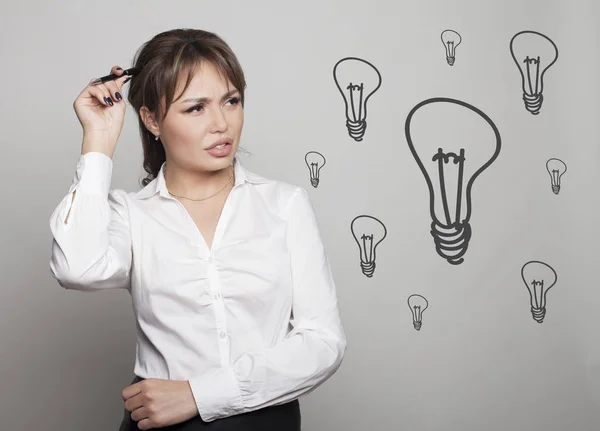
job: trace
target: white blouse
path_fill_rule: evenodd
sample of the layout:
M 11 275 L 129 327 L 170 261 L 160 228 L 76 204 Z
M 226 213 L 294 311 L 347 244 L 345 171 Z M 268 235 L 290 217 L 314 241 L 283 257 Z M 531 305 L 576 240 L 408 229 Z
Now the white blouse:
M 53 238 L 50 268 L 53 276 L 63 288 L 91 292 L 103 289 L 123 288 L 129 290 L 137 325 L 137 341 L 134 374 L 146 378 L 188 380 L 201 418 L 208 422 L 217 419 L 291 401 L 310 392 L 334 374 L 341 364 L 346 348 L 346 337 L 342 326 L 334 282 L 315 215 L 306 190 L 302 187 L 261 177 L 245 169 L 236 156 L 234 160 L 235 184 L 227 198 L 210 249 L 185 207 L 167 192 L 164 177 L 165 162 L 156 178 L 138 192 L 110 189 L 113 159 L 101 152 L 89 152 L 81 156 L 70 189 L 49 218 Z

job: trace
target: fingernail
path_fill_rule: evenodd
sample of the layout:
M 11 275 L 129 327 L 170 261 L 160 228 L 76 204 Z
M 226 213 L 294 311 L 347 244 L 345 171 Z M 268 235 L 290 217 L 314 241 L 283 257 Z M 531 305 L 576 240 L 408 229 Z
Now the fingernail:
M 118 101 L 122 100 L 122 97 L 120 93 L 118 91 L 117 93 L 116 91 L 115 96 L 117 100 Z
M 108 105 L 113 106 L 113 103 L 110 97 L 105 97 L 104 99 Z
M 128 77 L 123 83 L 124 84 L 128 82 L 131 78 L 132 77 Z
M 117 67 L 116 70 L 124 70 L 120 67 Z

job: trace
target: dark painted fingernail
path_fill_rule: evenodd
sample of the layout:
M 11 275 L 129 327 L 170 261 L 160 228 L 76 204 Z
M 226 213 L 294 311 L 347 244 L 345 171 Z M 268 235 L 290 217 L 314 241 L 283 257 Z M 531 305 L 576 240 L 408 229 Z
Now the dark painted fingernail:
M 115 96 L 117 100 L 118 101 L 122 100 L 122 97 L 120 93 L 118 91 L 117 93 L 116 91 Z
M 123 83 L 124 84 L 128 82 L 131 78 L 132 77 L 128 77 Z
M 104 99 L 108 105 L 113 106 L 113 102 L 111 98 L 109 97 L 105 97 Z
M 120 67 L 117 67 L 116 70 L 124 70 Z

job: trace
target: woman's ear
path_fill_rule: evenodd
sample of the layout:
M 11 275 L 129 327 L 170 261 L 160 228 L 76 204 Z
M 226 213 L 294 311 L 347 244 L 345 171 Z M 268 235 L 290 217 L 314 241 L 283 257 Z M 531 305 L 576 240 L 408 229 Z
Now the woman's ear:
M 155 135 L 160 135 L 160 131 L 153 115 L 146 106 L 142 106 L 139 111 L 140 117 L 148 130 Z

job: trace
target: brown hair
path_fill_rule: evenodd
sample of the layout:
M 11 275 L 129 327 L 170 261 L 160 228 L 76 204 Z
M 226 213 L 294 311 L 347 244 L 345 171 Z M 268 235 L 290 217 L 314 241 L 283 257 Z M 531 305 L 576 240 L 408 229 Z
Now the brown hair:
M 214 33 L 196 29 L 172 29 L 158 34 L 142 45 L 134 57 L 133 66 L 142 68 L 141 72 L 132 78 L 127 98 L 137 114 L 142 141 L 144 161 L 143 168 L 149 175 L 140 182 L 143 188 L 156 177 L 166 157 L 162 141 L 156 141 L 154 136 L 146 127 L 139 113 L 141 107 L 146 106 L 154 115 L 159 125 L 166 116 L 170 107 L 186 90 L 197 67 L 206 62 L 214 64 L 221 77 L 225 76 L 240 93 L 240 103 L 244 107 L 244 92 L 246 85 L 243 71 L 234 53 L 225 41 Z M 178 98 L 173 100 L 178 80 L 187 73 L 185 86 Z M 164 95 L 167 104 L 163 113 L 161 107 L 161 99 Z

